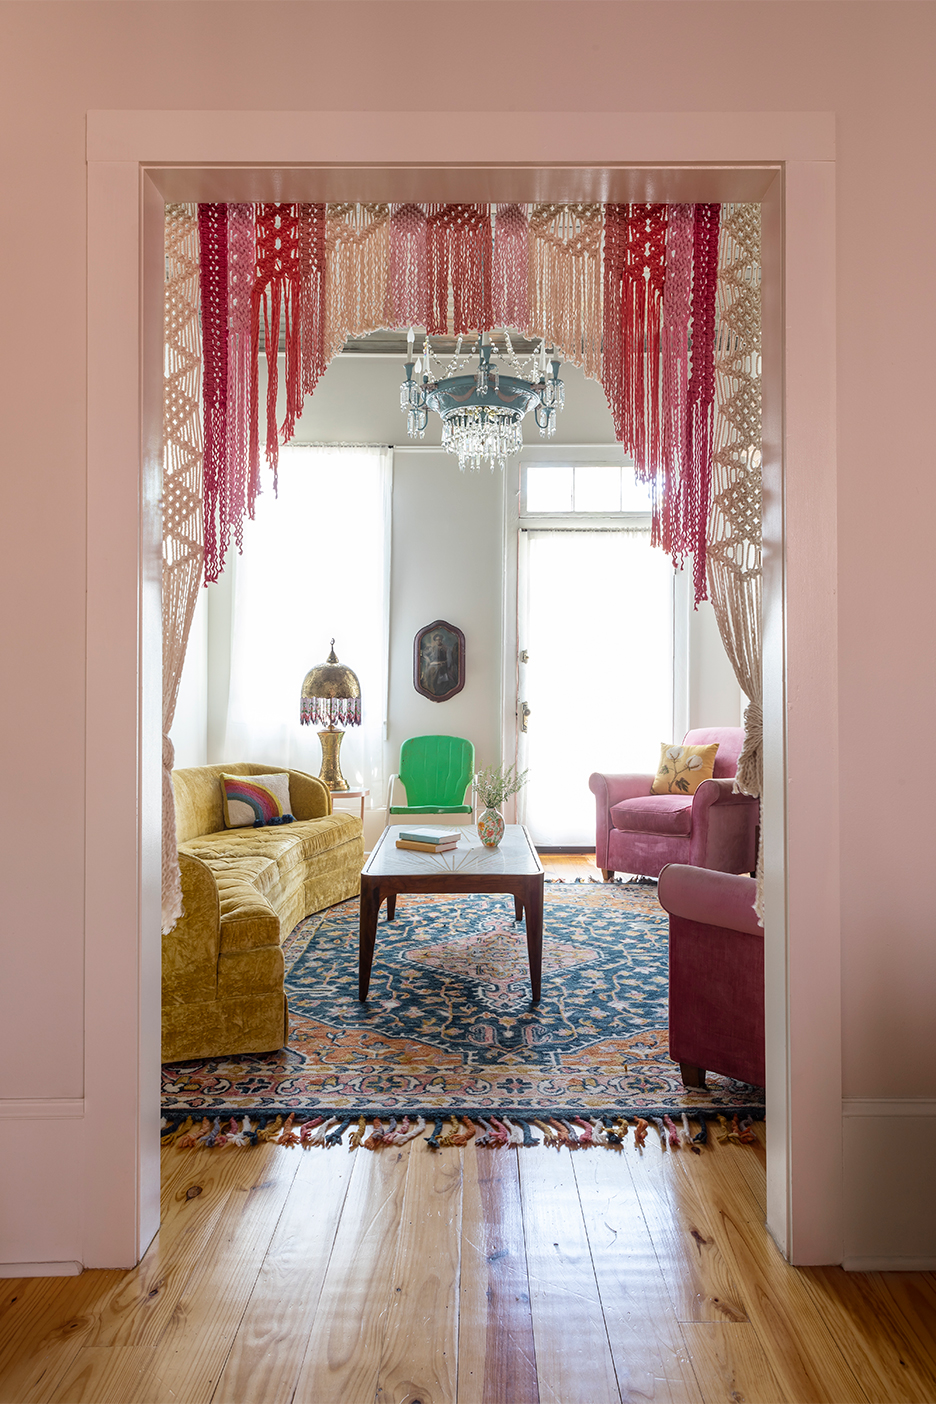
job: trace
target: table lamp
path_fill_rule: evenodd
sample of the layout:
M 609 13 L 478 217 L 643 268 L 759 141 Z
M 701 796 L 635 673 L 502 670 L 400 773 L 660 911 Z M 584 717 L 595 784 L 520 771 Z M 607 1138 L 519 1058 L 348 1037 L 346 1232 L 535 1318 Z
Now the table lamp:
M 331 653 L 325 663 L 313 667 L 306 675 L 301 690 L 300 719 L 302 725 L 316 724 L 328 727 L 318 732 L 322 748 L 322 765 L 319 777 L 331 792 L 350 789 L 340 770 L 340 748 L 344 732 L 339 728 L 361 725 L 361 697 L 359 679 L 350 668 L 339 663 L 334 651 L 335 640 L 331 639 Z

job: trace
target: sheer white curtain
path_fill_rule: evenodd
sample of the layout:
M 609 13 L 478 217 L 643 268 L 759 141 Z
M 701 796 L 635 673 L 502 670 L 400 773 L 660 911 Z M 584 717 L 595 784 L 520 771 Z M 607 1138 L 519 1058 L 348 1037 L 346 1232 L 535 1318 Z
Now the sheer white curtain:
M 280 454 L 278 499 L 269 487 L 258 501 L 255 520 L 245 522 L 243 555 L 236 558 L 231 625 L 230 676 L 223 758 L 283 765 L 319 774 L 321 750 L 315 727 L 299 725 L 300 687 L 309 668 L 326 660 L 332 636 L 339 661 L 355 670 L 362 689 L 362 726 L 347 730 L 341 749 L 341 769 L 350 786 L 367 785 L 379 802 L 384 787 L 389 619 L 390 513 L 392 450 L 382 448 L 286 447 Z

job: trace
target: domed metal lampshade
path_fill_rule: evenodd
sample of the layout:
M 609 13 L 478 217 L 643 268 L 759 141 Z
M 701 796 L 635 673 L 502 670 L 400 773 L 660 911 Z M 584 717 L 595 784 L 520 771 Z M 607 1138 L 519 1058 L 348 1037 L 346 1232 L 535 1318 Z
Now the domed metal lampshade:
M 315 724 L 326 728 L 318 732 L 322 747 L 322 766 L 319 777 L 332 792 L 350 789 L 340 769 L 340 747 L 343 736 L 341 728 L 361 725 L 361 702 L 360 685 L 356 675 L 348 666 L 340 664 L 334 652 L 334 639 L 331 639 L 331 653 L 326 662 L 311 669 L 306 676 L 301 689 L 300 720 L 303 725 Z
M 330 653 L 326 662 L 310 669 L 303 682 L 301 692 L 300 723 L 321 725 L 330 728 L 361 725 L 361 693 L 359 681 L 352 669 L 339 663 L 334 651 L 334 639 L 332 639 Z

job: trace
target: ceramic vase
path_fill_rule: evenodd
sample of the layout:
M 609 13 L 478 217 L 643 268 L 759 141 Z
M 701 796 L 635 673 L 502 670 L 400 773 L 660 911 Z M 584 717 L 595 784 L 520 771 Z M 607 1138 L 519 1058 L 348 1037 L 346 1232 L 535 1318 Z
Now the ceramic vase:
M 503 838 L 505 827 L 504 819 L 497 809 L 489 807 L 485 809 L 478 819 L 477 826 L 479 837 L 484 845 L 489 848 L 496 848 Z

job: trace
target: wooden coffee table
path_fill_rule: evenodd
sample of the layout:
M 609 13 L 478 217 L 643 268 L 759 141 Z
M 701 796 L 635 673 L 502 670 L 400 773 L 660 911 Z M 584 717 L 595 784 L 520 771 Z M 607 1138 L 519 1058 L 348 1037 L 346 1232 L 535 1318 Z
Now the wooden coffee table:
M 359 967 L 359 1000 L 365 1001 L 368 992 L 380 906 L 386 898 L 388 922 L 394 920 L 397 894 L 406 893 L 512 893 L 515 901 L 515 920 L 525 917 L 532 1000 L 533 1004 L 541 1001 L 542 933 L 544 871 L 526 829 L 520 825 L 508 825 L 498 849 L 484 848 L 474 827 L 465 826 L 456 848 L 440 855 L 396 848 L 396 838 L 404 826 L 394 825 L 385 829 L 369 857 L 361 876 Z

